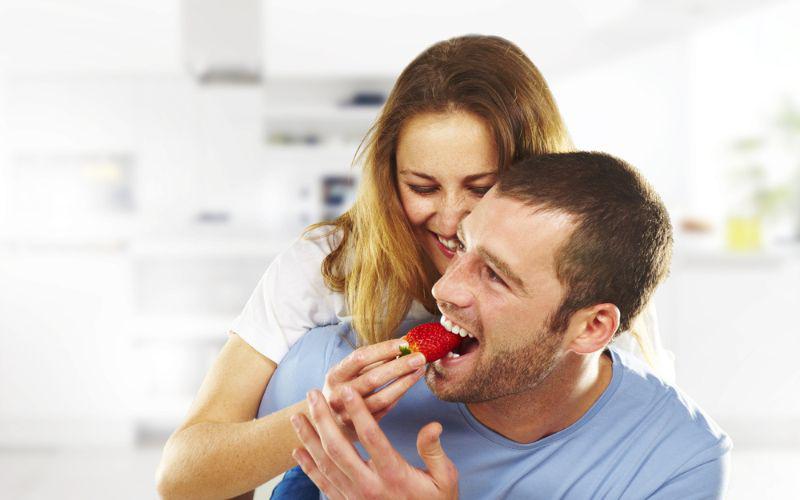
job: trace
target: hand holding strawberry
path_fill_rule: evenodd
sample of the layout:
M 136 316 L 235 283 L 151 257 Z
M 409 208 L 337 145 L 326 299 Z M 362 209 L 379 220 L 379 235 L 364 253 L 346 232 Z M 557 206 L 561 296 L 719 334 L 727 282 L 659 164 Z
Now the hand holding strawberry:
M 339 396 L 341 387 L 350 387 L 364 398 L 366 406 L 375 419 L 379 420 L 395 405 L 402 395 L 424 375 L 425 358 L 419 354 L 396 360 L 399 347 L 404 347 L 406 343 L 403 339 L 395 339 L 359 348 L 345 358 L 326 374 L 323 393 L 333 412 L 338 425 L 352 440 L 357 440 L 349 417 Z

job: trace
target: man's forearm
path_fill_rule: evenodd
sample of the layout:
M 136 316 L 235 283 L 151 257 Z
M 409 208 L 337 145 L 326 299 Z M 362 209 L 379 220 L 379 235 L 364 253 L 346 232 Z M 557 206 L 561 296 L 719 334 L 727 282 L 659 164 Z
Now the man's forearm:
M 265 417 L 248 422 L 226 423 L 203 422 L 192 425 L 172 436 L 166 444 L 157 479 L 159 493 L 166 499 L 205 499 L 231 498 L 254 489 L 293 466 L 291 451 L 300 444 L 296 438 L 289 420 L 291 415 L 306 411 L 306 405 L 304 401 Z

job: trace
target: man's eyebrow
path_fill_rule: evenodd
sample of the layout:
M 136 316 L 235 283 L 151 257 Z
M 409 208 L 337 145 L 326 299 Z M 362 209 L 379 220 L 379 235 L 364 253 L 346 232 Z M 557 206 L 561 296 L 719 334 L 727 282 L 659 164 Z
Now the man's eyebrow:
M 492 171 L 493 172 L 487 172 L 469 175 L 464 178 L 465 182 L 473 182 L 481 179 L 487 177 L 496 175 L 496 172 Z M 436 181 L 436 177 L 424 173 L 411 170 L 404 169 L 399 171 L 399 174 L 404 175 L 411 174 L 432 181 Z
M 476 250 L 481 257 L 494 265 L 498 270 L 502 274 L 517 285 L 522 291 L 527 293 L 522 279 L 512 271 L 508 264 L 479 245 Z
M 489 261 L 502 274 L 517 285 L 524 293 L 527 293 L 524 283 L 520 277 L 515 273 L 511 269 L 507 263 L 479 245 L 476 250 L 483 259 Z M 464 240 L 463 233 L 463 220 L 457 224 L 457 236 L 463 245 Z

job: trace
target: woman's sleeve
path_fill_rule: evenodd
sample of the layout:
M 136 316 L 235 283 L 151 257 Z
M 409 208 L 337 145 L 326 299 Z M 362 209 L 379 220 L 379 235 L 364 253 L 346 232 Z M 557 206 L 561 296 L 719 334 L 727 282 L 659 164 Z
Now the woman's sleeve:
M 666 382 L 675 383 L 676 376 L 674 354 L 664 347 L 658 325 L 656 309 L 654 303 L 650 301 L 642 313 L 635 319 L 631 328 L 642 340 L 643 346 L 639 344 L 629 332 L 625 332 L 614 341 L 615 345 L 631 352 L 648 363 L 656 374 Z
M 261 278 L 243 310 L 233 322 L 230 329 L 256 350 L 278 364 L 292 345 L 309 329 L 336 323 L 342 299 L 325 286 L 321 272 L 322 261 L 331 249 L 328 239 L 305 236 L 295 241 L 290 248 L 275 258 Z

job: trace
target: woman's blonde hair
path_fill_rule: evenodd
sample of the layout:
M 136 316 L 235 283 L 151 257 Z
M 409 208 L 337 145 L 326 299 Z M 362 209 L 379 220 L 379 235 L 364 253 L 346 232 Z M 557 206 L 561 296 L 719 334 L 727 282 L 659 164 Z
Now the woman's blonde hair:
M 396 179 L 395 153 L 401 129 L 408 119 L 421 113 L 468 112 L 482 119 L 492 132 L 498 154 L 497 167 L 501 172 L 517 160 L 537 154 L 572 150 L 572 144 L 553 97 L 544 79 L 536 67 L 516 45 L 500 37 L 471 35 L 446 40 L 431 46 L 410 63 L 399 76 L 379 116 L 360 146 L 357 160 L 363 161 L 363 174 L 357 198 L 351 209 L 332 222 L 314 225 L 308 230 L 329 225 L 332 233 L 341 233 L 341 240 L 323 262 L 322 273 L 329 289 L 343 293 L 361 342 L 370 344 L 390 339 L 408 311 L 413 300 L 419 301 L 431 314 L 437 310 L 430 290 L 439 275 L 426 253 L 415 238 L 400 201 Z

